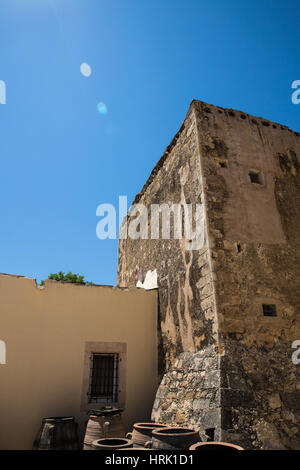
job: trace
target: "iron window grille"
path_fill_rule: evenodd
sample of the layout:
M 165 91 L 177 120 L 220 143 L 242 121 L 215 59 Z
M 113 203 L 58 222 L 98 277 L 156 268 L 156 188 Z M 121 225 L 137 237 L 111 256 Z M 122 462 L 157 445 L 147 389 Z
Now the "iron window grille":
M 119 354 L 113 353 L 93 353 L 91 357 L 90 378 L 89 391 L 88 393 L 89 403 L 118 403 L 118 388 L 119 376 L 118 374 L 119 370 L 118 366 L 119 360 Z

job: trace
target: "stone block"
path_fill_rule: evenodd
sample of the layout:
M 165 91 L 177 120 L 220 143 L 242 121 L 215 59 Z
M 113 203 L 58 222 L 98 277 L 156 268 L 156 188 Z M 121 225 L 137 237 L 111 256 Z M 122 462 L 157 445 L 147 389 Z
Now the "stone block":
M 197 411 L 209 408 L 210 404 L 210 400 L 205 398 L 201 398 L 193 400 L 193 411 Z
M 255 406 L 255 402 L 254 395 L 252 392 L 248 392 L 240 390 L 226 389 L 221 389 L 221 405 L 225 407 L 239 407 L 250 408 L 254 406 Z
M 291 409 L 294 410 L 300 410 L 300 391 L 293 391 L 295 392 L 284 393 L 280 393 L 280 396 L 282 401 L 286 407 Z
M 220 382 L 220 374 L 219 370 L 213 370 L 208 372 L 207 371 L 204 382 L 204 387 L 207 388 L 215 388 L 219 386 Z
M 270 408 L 275 409 L 280 408 L 282 404 L 279 393 L 275 393 L 269 397 L 269 404 Z
M 215 428 L 219 426 L 220 424 L 221 413 L 221 409 L 219 408 L 215 408 L 217 409 L 212 409 L 207 411 L 202 415 L 201 420 L 201 427 L 204 429 Z

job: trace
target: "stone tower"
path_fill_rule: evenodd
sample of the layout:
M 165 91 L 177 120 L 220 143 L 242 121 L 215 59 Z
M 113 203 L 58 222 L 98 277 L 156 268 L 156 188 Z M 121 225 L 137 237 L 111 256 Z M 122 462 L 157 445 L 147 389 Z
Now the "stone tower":
M 159 295 L 159 376 L 161 381 L 154 404 L 152 418 L 164 423 L 200 427 L 202 438 L 233 442 L 249 448 L 283 448 L 300 449 L 300 365 L 294 364 L 292 343 L 300 338 L 300 135 L 284 126 L 240 112 L 193 101 L 179 131 L 160 159 L 134 202 L 146 205 L 166 203 L 200 204 L 202 237 L 198 249 L 186 250 L 184 239 L 125 239 L 119 241 L 118 282 L 120 286 L 136 285 L 138 275 L 143 277 L 150 270 L 157 270 Z

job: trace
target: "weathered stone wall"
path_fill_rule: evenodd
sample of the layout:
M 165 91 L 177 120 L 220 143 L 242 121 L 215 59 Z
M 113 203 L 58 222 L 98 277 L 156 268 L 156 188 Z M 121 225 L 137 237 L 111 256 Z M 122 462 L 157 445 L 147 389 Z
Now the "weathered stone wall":
M 201 428 L 202 435 L 205 436 L 205 429 L 214 429 L 215 436 L 220 436 L 220 414 L 218 338 L 218 331 L 215 304 L 214 281 L 212 274 L 210 251 L 207 235 L 205 204 L 205 196 L 203 189 L 201 162 L 199 156 L 199 143 L 196 127 L 195 114 L 191 108 L 180 130 L 162 156 L 142 190 L 137 196 L 134 202 L 146 205 L 167 203 L 196 204 L 200 204 L 202 208 L 202 233 L 200 245 L 196 250 L 186 250 L 185 239 L 133 240 L 129 238 L 119 242 L 118 284 L 122 286 L 135 285 L 142 274 L 142 281 L 148 271 L 157 269 L 159 294 L 159 378 L 166 374 L 158 391 L 153 418 L 168 424 L 179 423 Z M 209 367 L 211 363 L 211 376 Z
M 173 367 L 170 371 L 165 374 L 156 395 L 156 399 L 153 406 L 152 417 L 153 421 L 166 423 L 173 425 L 185 426 L 188 425 L 200 429 L 200 434 L 203 441 L 221 439 L 220 376 L 219 358 L 215 351 L 214 345 L 195 353 L 187 352 L 180 354 Z
M 159 291 L 161 349 L 160 353 L 161 363 L 160 373 L 166 372 L 181 352 L 194 352 L 211 345 L 217 341 L 217 327 L 215 311 L 213 281 L 211 274 L 209 250 L 206 234 L 206 227 L 202 181 L 194 114 L 189 112 L 179 132 L 158 163 L 144 187 L 135 199 L 135 203 L 143 204 L 149 208 L 150 204 L 175 203 L 201 204 L 203 208 L 202 230 L 204 235 L 202 246 L 196 250 L 186 250 L 185 239 L 177 240 L 173 238 L 161 240 L 143 239 L 133 240 L 129 238 L 119 241 L 118 286 L 124 286 L 136 285 L 139 274 L 144 277 L 149 270 L 157 270 Z
M 300 182 L 299 178 L 300 138 L 298 134 L 283 126 L 236 111 L 224 109 L 194 101 L 179 133 L 159 162 L 137 199 L 144 204 L 168 202 L 202 202 L 204 217 L 203 230 L 205 243 L 201 249 L 188 252 L 180 240 L 120 240 L 118 277 L 120 286 L 135 284 L 137 273 L 157 269 L 160 307 L 161 363 L 160 373 L 167 372 L 158 390 L 152 417 L 169 424 L 175 423 L 200 427 L 203 437 L 214 428 L 214 437 L 240 444 L 248 448 L 299 448 L 300 403 L 300 366 L 292 364 L 292 342 L 300 338 Z M 263 315 L 262 304 L 276 304 L 277 317 L 268 317 Z M 210 389 L 204 379 L 212 373 L 216 381 L 210 381 Z M 249 172 L 257 174 L 258 183 L 251 183 Z M 210 366 L 206 361 L 207 353 L 212 360 Z
M 292 342 L 300 337 L 300 183 L 299 176 L 300 136 L 283 126 L 230 110 L 225 110 L 195 102 L 194 106 L 196 110 L 206 195 L 210 244 L 212 255 L 212 265 L 216 280 L 216 297 L 220 335 L 223 353 L 221 360 L 221 404 L 223 420 L 222 438 L 256 448 L 270 448 L 275 447 L 300 448 L 300 367 L 292 363 Z M 263 316 L 262 304 L 276 304 L 277 317 Z M 254 184 L 250 182 L 249 169 L 261 172 L 263 184 Z M 226 161 L 226 167 L 220 166 L 220 161 Z
M 291 342 L 281 341 L 274 347 L 258 346 L 259 345 L 248 346 L 237 340 L 225 340 L 225 352 L 221 362 L 221 383 L 222 435 L 222 440 L 239 443 L 247 448 L 264 449 L 284 448 L 291 449 L 300 449 L 299 430 L 300 407 L 299 392 L 300 375 L 299 366 L 293 365 L 291 361 Z

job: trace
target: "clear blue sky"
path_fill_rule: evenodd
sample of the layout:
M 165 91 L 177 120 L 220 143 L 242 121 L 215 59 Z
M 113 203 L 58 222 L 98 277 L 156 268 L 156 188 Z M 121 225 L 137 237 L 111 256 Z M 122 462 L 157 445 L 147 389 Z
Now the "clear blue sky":
M 117 241 L 96 239 L 96 206 L 101 203 L 117 203 L 119 195 L 128 195 L 129 204 L 143 185 L 156 162 L 180 126 L 192 99 L 200 99 L 216 105 L 234 108 L 280 122 L 300 132 L 300 106 L 291 103 L 291 82 L 300 78 L 300 1 L 242 0 L 211 1 L 191 0 L 0 0 L 0 78 L 7 84 L 7 105 L 0 105 L 0 155 L 1 161 L 0 184 L 0 208 L 1 220 L 0 243 L 0 272 L 20 274 L 43 280 L 51 272 L 62 270 L 83 274 L 86 279 L 101 284 L 116 284 Z M 92 75 L 88 78 L 81 75 L 80 66 L 84 61 L 92 67 Z M 104 102 L 108 110 L 105 116 L 97 111 L 98 102 Z

